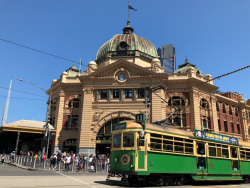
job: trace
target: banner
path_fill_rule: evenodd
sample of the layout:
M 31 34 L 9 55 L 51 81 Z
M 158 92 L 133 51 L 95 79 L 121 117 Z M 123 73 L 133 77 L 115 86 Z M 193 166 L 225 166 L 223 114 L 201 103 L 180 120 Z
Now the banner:
M 224 142 L 234 144 L 239 144 L 238 141 L 238 139 L 234 137 L 227 136 L 214 133 L 208 132 L 197 130 L 195 130 L 194 133 L 195 137 L 198 138 L 206 139 L 216 141 Z

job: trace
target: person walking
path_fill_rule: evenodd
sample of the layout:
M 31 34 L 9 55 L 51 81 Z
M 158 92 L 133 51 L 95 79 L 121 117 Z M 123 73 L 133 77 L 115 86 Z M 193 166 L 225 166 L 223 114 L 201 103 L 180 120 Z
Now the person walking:
M 96 162 L 97 162 L 95 155 L 92 160 L 93 171 L 97 172 L 96 171 L 96 167 L 95 169 L 96 166 Z M 92 170 L 92 169 L 91 168 L 91 170 Z
M 72 160 L 71 161 L 71 156 L 68 154 L 67 154 L 66 158 L 65 169 L 65 173 L 67 171 L 68 173 L 69 169 L 69 166 Z
M 54 171 L 55 165 L 57 158 L 56 154 L 54 154 L 52 158 L 52 167 Z
M 89 157 L 89 167 L 93 166 L 92 165 L 92 162 L 93 158 L 91 154 Z
M 38 165 L 41 159 L 41 150 L 39 150 L 38 154 L 37 152 L 38 158 Z
M 9 162 L 12 163 L 10 162 L 14 162 L 15 155 L 15 151 L 14 150 L 11 154 L 11 158 Z
M 83 157 L 80 157 L 78 164 L 79 166 L 79 172 L 83 171 L 83 167 L 82 169 L 83 165 Z
M 42 159 L 45 163 L 46 159 L 46 153 L 45 152 Z
M 1 162 L 3 162 L 0 164 L 3 164 L 6 157 L 6 155 L 7 154 L 3 153 L 1 158 Z
M 62 165 L 61 169 L 63 169 L 63 167 L 65 171 L 66 167 L 66 156 L 64 155 L 61 160 L 62 160 Z
M 57 167 L 59 170 L 59 165 L 61 164 L 59 164 L 62 158 L 62 156 L 59 150 L 57 153 Z

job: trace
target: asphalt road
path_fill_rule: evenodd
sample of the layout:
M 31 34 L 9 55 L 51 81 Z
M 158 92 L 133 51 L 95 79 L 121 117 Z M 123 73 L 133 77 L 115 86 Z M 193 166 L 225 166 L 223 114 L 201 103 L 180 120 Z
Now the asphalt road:
M 65 188 L 65 187 L 70 188 L 104 188 L 108 187 L 113 188 L 117 188 L 128 187 L 121 184 L 120 180 L 117 178 L 112 178 L 111 181 L 106 181 L 107 173 L 76 173 L 68 172 L 68 173 L 53 171 L 32 171 L 26 170 L 12 166 L 0 166 L 0 187 L 3 188 L 47 188 L 52 188 L 56 187 Z M 233 188 L 231 187 L 240 188 L 250 188 L 250 184 L 245 184 L 233 182 L 220 183 L 218 182 L 212 184 L 208 182 L 204 182 L 202 183 L 196 183 L 195 185 L 173 186 L 166 186 L 169 188 Z

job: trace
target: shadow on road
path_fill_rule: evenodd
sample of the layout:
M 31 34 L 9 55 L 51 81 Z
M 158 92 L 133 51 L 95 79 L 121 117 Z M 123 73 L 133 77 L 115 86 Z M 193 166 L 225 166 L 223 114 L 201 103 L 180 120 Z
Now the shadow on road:
M 240 181 L 205 181 L 203 182 L 190 182 L 185 184 L 184 186 L 208 186 L 206 185 L 212 186 L 216 186 L 220 185 L 224 187 L 225 186 L 239 185 L 244 182 Z M 119 180 L 110 180 L 106 181 L 95 181 L 96 184 L 108 185 L 110 186 L 131 187 L 143 187 L 140 185 L 128 185 L 128 183 L 123 182 Z M 145 185 L 147 186 L 142 186 L 145 187 L 155 187 L 151 185 Z M 169 187 L 167 186 L 162 186 L 165 187 Z

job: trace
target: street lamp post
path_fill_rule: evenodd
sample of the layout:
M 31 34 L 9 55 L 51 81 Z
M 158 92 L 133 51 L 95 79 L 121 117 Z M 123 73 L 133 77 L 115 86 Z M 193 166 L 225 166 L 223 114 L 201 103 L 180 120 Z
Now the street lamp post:
M 49 122 L 48 124 L 50 115 L 51 103 L 51 96 L 52 92 L 50 92 L 49 97 L 49 103 L 47 108 L 46 119 L 45 127 L 44 140 L 47 140 L 47 145 L 46 160 L 48 156 L 49 138 Z M 45 94 L 47 90 L 33 83 L 26 81 L 22 79 L 17 79 L 17 80 L 31 84 L 39 88 L 45 92 Z M 45 152 L 45 146 L 43 146 L 42 151 L 42 157 Z

